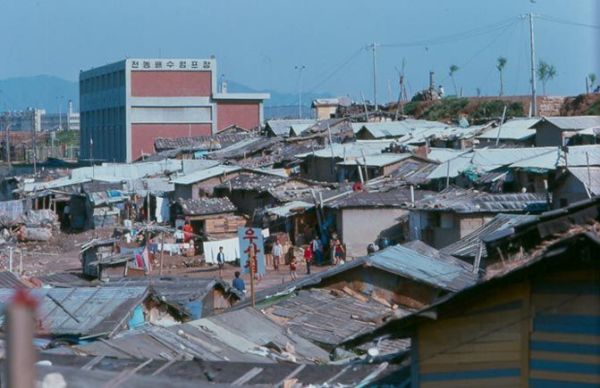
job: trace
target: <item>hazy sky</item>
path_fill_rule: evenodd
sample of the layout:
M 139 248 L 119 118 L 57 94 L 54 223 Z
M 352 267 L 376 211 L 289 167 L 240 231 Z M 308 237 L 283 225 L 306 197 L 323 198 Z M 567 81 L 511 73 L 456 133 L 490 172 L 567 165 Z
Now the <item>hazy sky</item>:
M 303 90 L 353 96 L 358 100 L 362 91 L 367 99 L 372 98 L 372 56 L 364 47 L 372 41 L 384 45 L 377 50 L 379 101 L 397 98 L 397 70 L 405 58 L 408 89 L 411 94 L 427 85 L 429 69 L 436 71 L 436 83 L 443 83 L 448 93 L 454 91 L 447 70 L 452 63 L 460 67 L 455 79 L 466 95 L 473 95 L 479 87 L 483 94 L 497 94 L 499 86 L 496 58 L 501 55 L 507 57 L 505 94 L 528 93 L 529 67 L 529 34 L 527 22 L 517 17 L 531 11 L 544 17 L 584 24 L 600 24 L 598 0 L 477 0 L 391 0 L 387 1 L 319 0 L 162 0 L 0 0 L 0 78 L 46 74 L 76 80 L 80 70 L 130 57 L 206 57 L 216 55 L 220 72 L 228 78 L 255 88 L 294 92 L 298 90 L 299 78 L 294 65 L 304 65 Z M 598 29 L 554 22 L 539 17 L 535 22 L 537 57 L 556 66 L 558 77 L 548 84 L 548 94 L 574 94 L 584 91 L 586 73 L 595 72 L 600 77 Z M 398 44 L 424 42 L 420 45 L 408 47 Z

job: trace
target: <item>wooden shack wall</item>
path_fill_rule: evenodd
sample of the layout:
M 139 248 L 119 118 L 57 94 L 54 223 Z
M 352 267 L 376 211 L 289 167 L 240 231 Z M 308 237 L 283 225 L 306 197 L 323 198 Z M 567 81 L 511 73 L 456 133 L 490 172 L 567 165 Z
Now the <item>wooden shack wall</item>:
M 462 387 L 466 386 L 507 387 L 573 387 L 596 386 L 600 383 L 600 271 L 574 268 L 545 274 L 500 288 L 492 288 L 481 292 L 476 302 L 451 305 L 452 311 L 441 311 L 439 319 L 424 323 L 417 327 L 414 337 L 413 366 L 413 386 L 428 387 Z
M 391 304 L 397 304 L 406 308 L 420 309 L 433 302 L 436 297 L 439 296 L 439 290 L 424 284 L 415 282 L 397 275 L 371 267 L 358 267 L 324 280 L 321 287 L 343 290 L 344 286 L 366 295 L 373 295 L 387 301 Z
M 529 383 L 530 387 L 587 386 L 600 386 L 600 271 L 589 270 L 576 270 L 549 275 L 532 282 L 531 306 L 534 314 L 530 346 L 530 378 Z
M 470 304 L 468 308 L 453 307 L 454 313 L 419 326 L 416 334 L 418 347 L 417 364 L 414 368 L 418 375 L 413 375 L 413 386 L 428 387 L 454 387 L 479 386 L 508 387 L 519 386 L 523 372 L 526 377 L 527 362 L 523 360 L 523 347 L 528 346 L 528 335 L 522 335 L 528 331 L 529 321 L 521 319 L 525 310 L 529 308 L 524 301 L 528 292 L 526 283 L 521 283 L 500 292 L 489 292 L 482 294 L 476 303 Z

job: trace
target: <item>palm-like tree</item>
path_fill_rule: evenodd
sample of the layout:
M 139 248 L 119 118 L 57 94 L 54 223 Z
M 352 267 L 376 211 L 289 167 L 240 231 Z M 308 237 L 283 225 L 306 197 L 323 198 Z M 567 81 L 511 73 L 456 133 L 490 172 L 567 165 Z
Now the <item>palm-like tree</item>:
M 454 64 L 450 66 L 449 71 L 449 76 L 451 77 L 455 94 L 457 97 L 458 95 L 458 93 L 456 84 L 455 80 L 454 75 L 459 69 L 460 68 L 456 65 Z
M 542 60 L 540 60 L 537 71 L 537 77 L 542 83 L 543 90 L 543 94 L 546 95 L 546 83 L 550 80 L 554 79 L 557 74 L 556 68 L 555 67 Z
M 590 88 L 593 92 L 594 89 L 594 86 L 596 82 L 596 74 L 592 73 L 588 74 L 588 76 L 590 84 Z
M 503 81 L 503 72 L 505 65 L 506 67 L 507 59 L 501 56 L 497 58 L 497 63 L 496 67 L 499 72 L 500 80 L 500 89 L 499 96 L 503 96 L 504 92 Z

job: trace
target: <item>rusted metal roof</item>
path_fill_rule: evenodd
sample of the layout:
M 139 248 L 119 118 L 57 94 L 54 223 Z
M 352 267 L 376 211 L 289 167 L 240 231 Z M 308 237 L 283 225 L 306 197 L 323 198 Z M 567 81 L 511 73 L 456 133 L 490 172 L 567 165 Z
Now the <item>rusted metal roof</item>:
M 435 195 L 429 196 L 415 202 L 414 208 L 419 210 L 434 211 L 450 211 L 458 213 L 478 213 L 493 212 L 497 213 L 506 212 L 526 212 L 530 206 L 540 206 L 546 203 L 546 195 L 543 193 L 516 193 L 494 194 L 469 189 L 469 190 L 454 187 L 450 187 Z

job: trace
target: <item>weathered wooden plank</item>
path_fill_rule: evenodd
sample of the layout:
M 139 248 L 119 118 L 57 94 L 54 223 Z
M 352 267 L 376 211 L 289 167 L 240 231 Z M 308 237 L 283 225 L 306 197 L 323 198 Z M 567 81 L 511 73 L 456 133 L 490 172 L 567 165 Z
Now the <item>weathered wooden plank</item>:
M 570 362 L 587 363 L 600 365 L 600 355 L 590 355 L 567 353 L 556 352 L 536 351 L 531 351 L 531 360 L 544 360 L 561 361 Z
M 453 362 L 457 363 L 466 362 L 470 362 L 474 363 L 479 362 L 501 362 L 520 361 L 520 352 L 495 352 L 470 354 L 454 353 L 448 353 L 440 354 L 435 356 L 427 357 L 424 354 L 421 360 L 421 365 L 441 364 L 445 364 Z
M 581 344 L 591 344 L 600 345 L 600 336 L 596 335 L 567 334 L 563 333 L 546 333 L 537 331 L 532 333 L 531 338 L 532 341 L 543 341 L 564 343 Z
M 430 364 L 421 365 L 420 373 L 435 373 L 459 371 L 472 371 L 490 369 L 506 369 L 519 368 L 521 362 L 514 361 L 509 362 L 482 362 L 472 363 L 473 362 L 464 363 Z
M 554 380 L 554 381 L 566 383 L 567 382 L 572 382 L 594 384 L 600 384 L 600 375 L 589 374 L 585 374 L 567 373 L 561 372 L 543 371 L 532 369 L 530 373 L 530 378 L 535 379 Z
M 552 314 L 560 312 L 560 314 L 589 315 L 600 316 L 600 298 L 596 295 L 591 295 L 551 294 L 534 294 L 532 297 L 532 304 L 534 307 L 536 312 L 542 312 L 546 314 Z
M 521 344 L 518 340 L 510 341 L 483 341 L 481 342 L 477 341 L 470 342 L 452 347 L 451 353 L 470 353 L 493 352 L 519 351 L 521 348 Z M 422 345 L 420 349 L 423 356 L 425 357 L 441 350 L 436 344 L 429 344 L 427 345 Z
M 511 388 L 519 386 L 519 377 L 503 377 L 505 378 L 487 379 L 477 379 L 461 380 L 449 381 L 423 382 L 421 385 L 422 388 L 456 388 L 475 387 L 498 388 Z

